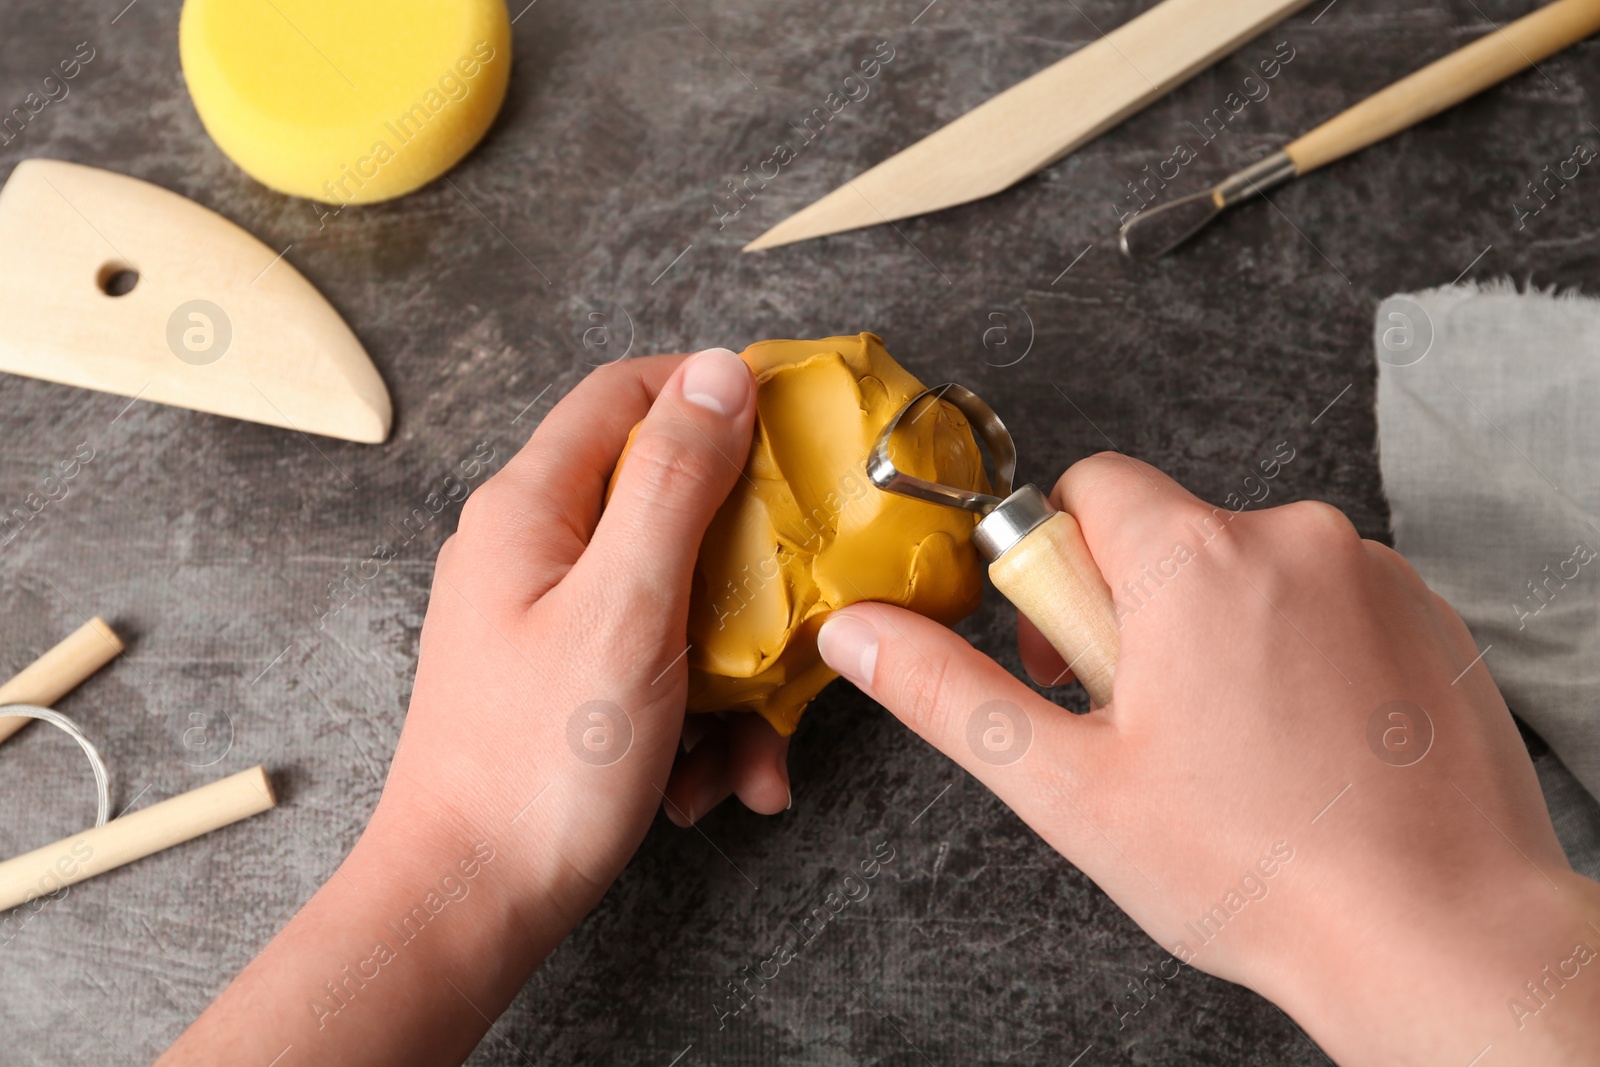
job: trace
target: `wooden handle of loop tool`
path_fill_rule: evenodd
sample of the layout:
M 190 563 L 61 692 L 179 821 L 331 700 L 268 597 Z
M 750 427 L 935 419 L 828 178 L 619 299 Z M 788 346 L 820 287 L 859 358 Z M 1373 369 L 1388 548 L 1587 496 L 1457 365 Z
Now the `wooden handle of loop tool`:
M 981 554 L 990 559 L 989 574 L 996 587 L 1039 629 L 1081 682 L 1097 707 L 1110 703 L 1120 643 L 1113 599 L 1072 515 L 1056 510 L 1036 487 L 1028 484 L 1015 492 L 979 524 L 973 538 Z

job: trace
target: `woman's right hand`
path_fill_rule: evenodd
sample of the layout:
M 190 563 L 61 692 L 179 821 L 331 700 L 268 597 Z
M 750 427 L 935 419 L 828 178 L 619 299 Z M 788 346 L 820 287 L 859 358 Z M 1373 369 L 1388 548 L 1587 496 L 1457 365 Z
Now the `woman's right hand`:
M 1080 867 L 1179 961 L 1251 987 L 1285 1008 L 1341 1064 L 1600 1063 L 1600 886 L 1573 873 L 1556 838 L 1525 748 L 1479 650 L 1462 621 L 1393 550 L 1361 538 L 1339 510 L 1312 502 L 1241 514 L 1204 504 L 1154 468 L 1113 453 L 1079 462 L 1057 484 L 1054 503 L 1073 514 L 1118 604 L 1121 650 L 1111 705 L 1079 717 L 1044 699 L 948 629 L 902 609 L 867 603 L 836 611 L 820 633 L 825 660 L 992 789 L 1057 850 Z M 1065 676 L 1065 664 L 1024 621 L 1019 634 L 1031 675 L 1045 682 Z

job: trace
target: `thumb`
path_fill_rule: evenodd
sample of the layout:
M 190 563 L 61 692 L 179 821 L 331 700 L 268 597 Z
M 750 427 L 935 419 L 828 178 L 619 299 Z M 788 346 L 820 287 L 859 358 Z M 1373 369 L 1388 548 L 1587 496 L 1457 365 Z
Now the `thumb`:
M 827 664 L 882 704 L 903 723 L 979 779 L 1025 819 L 1040 810 L 1039 784 L 1088 761 L 1106 724 L 1103 719 L 1077 715 L 1043 699 L 998 664 L 945 626 L 907 610 L 882 604 L 862 603 L 832 613 L 819 631 L 818 645 Z
M 580 563 L 596 570 L 609 583 L 624 574 L 645 603 L 658 610 L 661 603 L 687 602 L 692 570 L 708 523 L 741 476 L 749 448 L 754 418 L 755 382 L 745 362 L 727 348 L 714 348 L 692 355 L 665 383 L 645 417 L 636 427 L 611 496 Z

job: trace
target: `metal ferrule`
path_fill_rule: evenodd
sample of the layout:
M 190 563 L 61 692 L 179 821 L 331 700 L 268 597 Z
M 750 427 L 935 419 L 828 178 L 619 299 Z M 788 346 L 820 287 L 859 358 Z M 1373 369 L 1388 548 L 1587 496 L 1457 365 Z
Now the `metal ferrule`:
M 981 557 L 991 564 L 1058 511 L 1037 486 L 1028 484 L 1013 492 L 976 525 L 973 536 L 973 542 Z
M 1296 165 L 1286 152 L 1280 151 L 1255 164 L 1226 178 L 1213 189 L 1213 197 L 1219 207 L 1226 207 L 1259 194 L 1287 182 L 1296 176 Z

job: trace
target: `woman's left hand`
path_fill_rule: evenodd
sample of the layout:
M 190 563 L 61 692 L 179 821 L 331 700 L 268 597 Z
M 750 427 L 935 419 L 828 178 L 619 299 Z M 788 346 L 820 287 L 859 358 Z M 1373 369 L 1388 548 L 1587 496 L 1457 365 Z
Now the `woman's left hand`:
M 738 356 L 721 349 L 617 363 L 594 373 L 556 406 L 521 452 L 466 501 L 458 532 L 441 548 L 410 708 L 381 801 L 367 829 L 337 872 L 162 1059 L 165 1065 L 292 1060 L 349 1064 L 460 1063 L 543 958 L 592 907 L 628 862 L 661 805 L 684 826 L 734 791 L 756 812 L 777 813 L 789 803 L 786 744 L 759 716 L 697 717 L 688 739 L 700 741 L 673 767 L 685 731 L 686 625 L 694 564 L 709 520 L 741 476 L 754 424 L 754 379 Z M 636 423 L 632 447 L 608 504 L 606 486 Z
M 383 805 L 443 812 L 461 824 L 458 836 L 514 839 L 534 885 L 556 877 L 562 912 L 574 917 L 586 912 L 632 856 L 658 807 L 684 827 L 734 791 L 752 810 L 771 814 L 789 805 L 785 741 L 756 715 L 684 718 L 688 671 L 685 633 L 694 564 L 707 523 L 742 475 L 754 423 L 754 382 L 744 362 L 725 348 L 690 356 L 664 356 L 614 363 L 592 374 L 555 407 L 523 450 L 466 502 L 458 532 L 442 548 L 422 638 L 416 687 Z M 639 426 L 608 504 L 605 489 L 634 425 Z

